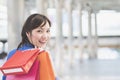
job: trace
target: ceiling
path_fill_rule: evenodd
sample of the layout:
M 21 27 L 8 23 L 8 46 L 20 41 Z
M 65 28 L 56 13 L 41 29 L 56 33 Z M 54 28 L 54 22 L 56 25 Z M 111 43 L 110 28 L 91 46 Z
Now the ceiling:
M 82 5 L 84 10 L 87 6 L 88 6 L 92 8 L 93 11 L 106 10 L 114 10 L 119 12 L 120 10 L 120 0 L 73 0 L 77 2 L 74 3 L 76 3 L 80 2 Z
M 62 1 L 63 3 L 64 7 L 65 6 L 67 5 L 64 5 L 65 1 L 67 3 L 72 1 L 72 3 L 74 8 L 75 8 L 79 7 L 77 6 L 80 5 L 81 3 L 82 7 L 83 10 L 87 8 L 87 7 L 91 7 L 92 10 L 96 12 L 102 10 L 114 10 L 120 12 L 120 0 L 59 0 L 57 1 Z M 46 1 L 48 3 L 48 7 L 51 7 L 51 5 L 55 7 L 55 0 L 44 0 L 46 4 Z M 33 0 L 24 0 L 28 3 L 27 4 L 31 5 L 29 7 L 32 5 L 34 6 L 35 5 L 35 1 Z

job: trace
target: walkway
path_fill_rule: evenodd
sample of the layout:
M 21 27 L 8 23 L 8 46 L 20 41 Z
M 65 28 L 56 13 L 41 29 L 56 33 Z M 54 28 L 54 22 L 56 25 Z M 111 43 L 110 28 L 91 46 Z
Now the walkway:
M 117 59 L 113 60 L 85 60 L 82 62 L 77 61 L 79 60 L 74 61 L 74 62 L 71 67 L 67 61 L 66 61 L 64 65 L 63 63 L 63 70 L 60 72 L 62 72 L 62 76 L 60 76 L 60 80 L 120 80 L 120 59 Z M 2 65 L 5 61 L 6 60 L 0 60 L 0 65 Z M 0 75 L 1 76 L 2 76 L 1 72 Z

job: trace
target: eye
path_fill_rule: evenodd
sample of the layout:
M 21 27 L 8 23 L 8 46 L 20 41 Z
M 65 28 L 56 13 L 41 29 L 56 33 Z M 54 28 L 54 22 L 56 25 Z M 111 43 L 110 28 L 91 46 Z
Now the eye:
M 50 29 L 46 31 L 49 33 L 50 31 Z
M 36 31 L 42 33 L 44 31 L 40 30 L 38 30 Z

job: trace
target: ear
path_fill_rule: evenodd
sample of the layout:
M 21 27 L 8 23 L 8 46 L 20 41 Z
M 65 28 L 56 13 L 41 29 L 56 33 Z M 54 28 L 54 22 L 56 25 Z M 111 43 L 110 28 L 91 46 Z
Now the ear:
M 31 42 L 32 41 L 31 37 L 31 33 L 30 32 L 26 32 L 26 35 L 29 41 Z
M 28 32 L 26 32 L 26 36 L 29 38 L 30 37 L 30 33 Z

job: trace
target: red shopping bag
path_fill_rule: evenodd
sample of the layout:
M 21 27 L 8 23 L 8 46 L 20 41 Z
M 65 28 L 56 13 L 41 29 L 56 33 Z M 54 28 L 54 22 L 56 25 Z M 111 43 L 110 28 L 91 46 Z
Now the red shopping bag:
M 32 65 L 35 60 L 40 52 L 40 49 L 29 49 L 31 50 L 20 51 L 16 51 L 16 52 L 11 58 L 6 61 L 6 62 L 0 69 L 3 73 L 4 75 L 17 74 L 24 74 L 28 72 Z
M 12 75 L 8 75 L 6 76 L 6 80 L 39 80 L 39 67 L 40 63 L 39 65 L 39 60 L 35 60 L 35 61 L 30 70 L 27 74 L 22 74 Z

